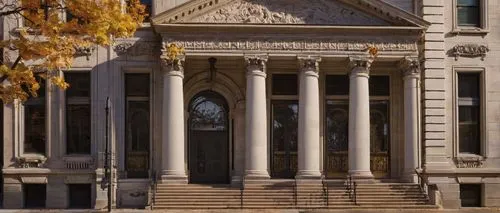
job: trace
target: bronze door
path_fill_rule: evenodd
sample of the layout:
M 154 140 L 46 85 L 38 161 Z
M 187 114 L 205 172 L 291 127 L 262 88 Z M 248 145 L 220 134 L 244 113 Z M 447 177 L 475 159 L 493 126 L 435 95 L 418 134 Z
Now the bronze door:
M 225 131 L 191 131 L 190 161 L 190 183 L 228 183 L 228 161 L 227 132 Z
M 274 101 L 272 108 L 272 154 L 271 176 L 274 178 L 294 178 L 297 171 L 297 142 L 298 120 L 298 106 L 297 101 Z
M 342 178 L 347 175 L 348 167 L 348 122 L 349 118 L 348 109 L 349 109 L 348 100 L 327 100 L 326 109 L 326 138 L 325 142 L 326 158 L 326 174 L 327 178 Z
M 191 100 L 189 111 L 189 173 L 189 179 L 190 183 L 229 183 L 229 152 L 228 109 L 226 101 L 220 94 L 210 91 L 206 91 L 200 93 Z

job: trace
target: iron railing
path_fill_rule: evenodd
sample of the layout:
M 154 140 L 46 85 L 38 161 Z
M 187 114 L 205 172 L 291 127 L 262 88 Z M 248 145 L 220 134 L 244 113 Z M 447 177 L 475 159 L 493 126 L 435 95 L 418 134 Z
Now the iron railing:
M 152 194 L 150 204 L 150 209 L 153 210 L 155 202 L 156 193 L 157 187 L 157 182 L 156 171 L 153 171 L 152 174 L 152 181 L 150 185 L 150 189 L 152 192 Z
M 242 180 L 240 186 L 240 209 L 243 209 L 244 197 L 244 191 L 245 185 L 244 187 L 245 182 L 245 178 L 243 175 Z
M 349 195 L 349 199 L 350 197 L 351 201 L 353 201 L 356 206 L 357 204 L 357 184 L 354 180 L 353 182 L 352 176 L 349 175 L 347 181 L 347 185 L 346 189 Z
M 298 200 L 297 196 L 298 198 L 297 185 L 297 179 L 294 179 L 293 187 L 294 197 L 294 205 L 297 206 L 298 204 Z
M 323 200 L 325 204 L 325 207 L 328 208 L 329 204 L 328 184 L 325 179 L 325 176 L 323 175 L 321 176 L 322 186 L 322 190 L 323 190 L 322 192 Z

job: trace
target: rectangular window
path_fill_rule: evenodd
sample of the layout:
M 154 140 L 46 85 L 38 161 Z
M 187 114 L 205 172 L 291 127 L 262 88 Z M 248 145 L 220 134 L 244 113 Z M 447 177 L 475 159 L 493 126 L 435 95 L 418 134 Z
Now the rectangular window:
M 70 86 L 66 91 L 66 137 L 67 145 L 66 150 L 67 154 L 90 154 L 91 146 L 91 119 L 90 96 L 90 72 L 79 72 L 73 71 L 71 72 L 65 73 L 65 79 Z
M 479 27 L 481 26 L 481 22 L 480 13 L 481 9 L 480 0 L 457 0 L 457 22 L 458 26 L 473 27 Z
M 481 188 L 481 184 L 460 184 L 460 192 L 461 206 L 464 207 L 481 207 L 482 192 Z
M 46 204 L 46 184 L 23 184 L 24 204 L 24 208 L 45 208 Z
M 298 110 L 299 106 L 297 101 L 289 101 L 283 100 L 281 101 L 273 101 L 272 106 L 272 172 L 271 176 L 274 178 L 294 178 L 297 170 L 298 123 Z
M 480 90 L 480 73 L 458 73 L 458 129 L 459 151 L 461 153 L 480 154 L 480 143 L 481 139 L 480 128 Z
M 349 95 L 349 76 L 347 75 L 327 75 L 326 78 L 326 95 Z
M 297 95 L 298 93 L 298 79 L 296 74 L 273 74 L 272 77 L 272 95 Z
M 150 78 L 149 74 L 131 73 L 126 73 L 125 78 L 126 118 L 126 164 L 127 178 L 149 178 L 149 170 L 150 121 Z
M 90 209 L 91 207 L 91 184 L 68 184 L 69 196 L 69 208 L 74 209 Z
M 46 136 L 46 117 L 45 88 L 45 84 L 44 80 L 39 79 L 40 84 L 40 88 L 37 97 L 30 97 L 24 104 L 24 153 L 28 153 L 45 154 Z

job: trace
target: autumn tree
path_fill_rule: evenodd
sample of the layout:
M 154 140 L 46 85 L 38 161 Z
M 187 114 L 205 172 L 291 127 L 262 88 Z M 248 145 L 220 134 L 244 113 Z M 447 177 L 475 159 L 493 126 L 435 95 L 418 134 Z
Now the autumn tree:
M 0 66 L 0 99 L 5 103 L 12 102 L 15 98 L 24 101 L 31 96 L 36 97 L 42 81 L 49 81 L 63 89 L 69 86 L 61 76 L 59 71 L 69 69 L 72 64 L 77 49 L 99 46 L 105 46 L 112 45 L 114 39 L 132 36 L 145 17 L 145 6 L 140 4 L 139 0 L 128 0 L 124 3 L 119 0 L 0 0 L 0 16 L 5 20 L 10 19 L 23 20 L 23 27 L 10 30 L 8 38 L 1 41 L 0 45 L 6 53 Z

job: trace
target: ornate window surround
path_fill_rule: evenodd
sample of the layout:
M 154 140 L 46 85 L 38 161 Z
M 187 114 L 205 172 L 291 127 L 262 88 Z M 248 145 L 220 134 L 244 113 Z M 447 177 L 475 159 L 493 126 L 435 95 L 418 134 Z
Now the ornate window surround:
M 480 27 L 470 27 L 458 26 L 458 19 L 457 0 L 452 0 L 452 16 L 453 24 L 452 33 L 459 34 L 487 34 L 489 31 L 488 9 L 488 0 L 479 0 L 480 2 Z
M 486 103 L 487 97 L 486 82 L 486 70 L 484 67 L 470 66 L 454 66 L 452 67 L 453 103 L 452 111 L 453 121 L 453 138 L 452 143 L 453 151 L 453 155 L 452 155 L 459 167 L 463 167 L 459 165 L 465 165 L 471 161 L 484 161 L 484 158 L 488 158 L 487 130 L 486 132 L 487 125 L 486 120 L 487 110 Z M 461 153 L 459 152 L 458 123 L 458 73 L 478 73 L 480 78 L 480 116 L 479 116 L 481 120 L 479 121 L 480 125 L 480 155 L 473 154 Z

